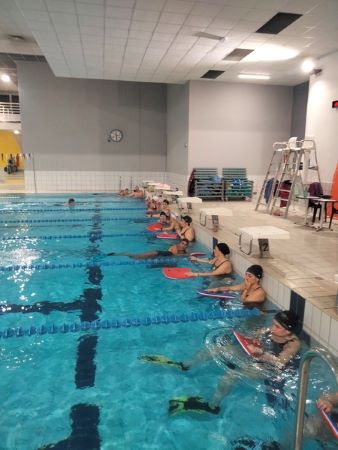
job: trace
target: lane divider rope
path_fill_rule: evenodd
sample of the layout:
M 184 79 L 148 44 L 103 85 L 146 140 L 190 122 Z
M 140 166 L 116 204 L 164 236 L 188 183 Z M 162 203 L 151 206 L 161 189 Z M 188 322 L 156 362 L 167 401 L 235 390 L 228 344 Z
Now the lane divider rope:
M 155 316 L 149 316 L 142 318 L 112 319 L 113 320 L 98 320 L 90 322 L 77 322 L 69 324 L 65 323 L 61 325 L 52 324 L 48 325 L 32 326 L 26 329 L 20 326 L 7 328 L 0 332 L 0 338 L 20 337 L 27 336 L 75 332 L 92 330 L 125 328 L 167 324 L 185 322 L 192 322 L 223 319 L 226 318 L 238 318 L 256 316 L 260 315 L 259 309 L 230 309 L 228 310 L 223 310 L 207 312 L 195 312 L 187 313 L 167 314 Z
M 0 272 L 10 272 L 20 270 L 53 270 L 58 269 L 81 268 L 85 268 L 87 269 L 97 267 L 123 266 L 128 265 L 160 264 L 166 264 L 171 263 L 179 259 L 182 260 L 182 257 L 176 257 L 172 256 L 168 258 L 157 258 L 145 259 L 126 261 L 115 261 L 117 262 L 104 261 L 98 262 L 94 261 L 90 263 L 82 263 L 50 264 L 23 265 L 0 266 Z
M 76 222 L 93 222 L 93 218 L 86 218 L 82 219 L 43 219 L 39 220 L 39 219 L 18 220 L 14 220 L 0 221 L 0 224 L 6 225 L 9 224 L 25 224 L 46 223 L 55 223 Z M 104 221 L 121 221 L 125 220 L 126 221 L 130 220 L 129 221 L 137 219 L 137 218 L 126 217 L 124 218 L 103 218 L 99 220 Z M 146 221 L 146 217 L 144 221 Z M 151 218 L 149 218 L 150 222 Z
M 72 209 L 62 208 L 57 208 L 53 209 L 49 208 L 43 209 L 18 210 L 0 209 L 0 213 L 16 213 L 20 214 L 27 213 L 34 213 L 57 212 L 67 212 L 65 213 L 74 212 L 85 212 L 108 211 L 136 211 L 145 210 L 145 207 L 117 208 L 82 208 L 72 207 Z
M 150 233 L 142 232 L 136 233 L 126 233 L 100 234 L 90 233 L 86 235 L 52 235 L 36 236 L 8 237 L 0 238 L 0 241 L 10 241 L 31 240 L 41 240 L 64 239 L 76 239 L 91 238 L 124 237 L 128 237 L 143 236 Z

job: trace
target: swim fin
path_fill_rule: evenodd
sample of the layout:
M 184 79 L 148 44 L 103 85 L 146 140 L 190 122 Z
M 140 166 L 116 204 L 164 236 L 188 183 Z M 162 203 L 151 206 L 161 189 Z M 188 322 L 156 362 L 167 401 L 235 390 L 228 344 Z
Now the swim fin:
M 221 411 L 219 406 L 212 408 L 208 403 L 203 401 L 202 397 L 178 397 L 169 401 L 169 407 L 168 409 L 169 415 L 174 415 L 179 413 L 190 412 L 195 412 L 201 414 L 206 412 L 217 415 Z
M 157 364 L 170 366 L 178 369 L 184 371 L 188 370 L 189 368 L 185 366 L 182 362 L 176 362 L 169 359 L 165 356 L 159 355 L 143 355 L 138 357 L 139 361 L 149 362 Z
M 109 254 L 108 252 L 106 256 L 113 256 L 117 253 L 113 252 L 110 252 Z

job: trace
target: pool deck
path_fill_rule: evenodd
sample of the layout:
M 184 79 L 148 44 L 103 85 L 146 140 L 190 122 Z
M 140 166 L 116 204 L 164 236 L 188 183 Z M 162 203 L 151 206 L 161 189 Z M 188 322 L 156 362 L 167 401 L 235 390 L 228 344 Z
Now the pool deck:
M 221 242 L 225 242 L 235 251 L 241 253 L 238 243 L 239 235 L 239 228 L 254 226 L 273 226 L 289 232 L 290 239 L 269 239 L 270 257 L 260 258 L 257 238 L 253 243 L 252 255 L 248 256 L 242 253 L 252 264 L 261 264 L 265 270 L 302 297 L 330 316 L 338 320 L 338 310 L 336 306 L 336 298 L 338 290 L 338 283 L 334 282 L 334 277 L 338 272 L 338 223 L 334 220 L 331 232 L 328 228 L 328 223 L 324 223 L 324 228 L 318 232 L 312 227 L 303 225 L 304 217 L 300 212 L 290 211 L 287 219 L 278 216 L 274 216 L 261 211 L 254 211 L 256 202 L 252 201 L 205 202 L 200 205 L 193 205 L 193 210 L 189 214 L 193 219 L 194 227 L 204 229 Z M 199 211 L 200 207 L 206 208 L 221 207 L 232 209 L 233 216 L 219 217 L 220 229 L 217 233 L 212 231 L 212 227 L 210 219 L 205 228 L 199 224 Z M 247 249 L 247 240 L 244 245 Z

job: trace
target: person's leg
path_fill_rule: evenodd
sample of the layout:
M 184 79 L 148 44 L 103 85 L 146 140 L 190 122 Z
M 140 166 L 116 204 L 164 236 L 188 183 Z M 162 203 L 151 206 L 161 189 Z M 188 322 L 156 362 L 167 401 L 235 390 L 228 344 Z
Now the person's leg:
M 211 400 L 209 403 L 210 407 L 213 408 L 219 407 L 224 397 L 227 395 L 231 388 L 235 377 L 234 375 L 234 371 L 231 370 L 224 375 L 223 375 L 218 384 Z
M 150 251 L 146 252 L 138 254 L 127 254 L 130 258 L 137 259 L 145 259 L 154 258 L 158 256 L 158 251 Z
M 213 356 L 216 352 L 216 348 L 211 351 L 208 349 L 203 348 L 195 353 L 191 358 L 182 362 L 184 366 L 188 369 L 189 369 L 197 365 L 210 360 L 213 359 Z

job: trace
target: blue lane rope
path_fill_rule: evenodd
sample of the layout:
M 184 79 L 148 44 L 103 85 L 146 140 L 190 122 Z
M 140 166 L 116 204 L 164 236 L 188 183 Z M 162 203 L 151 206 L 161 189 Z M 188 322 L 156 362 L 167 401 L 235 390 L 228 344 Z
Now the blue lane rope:
M 8 328 L 0 332 L 0 338 L 20 337 L 27 336 L 51 334 L 74 332 L 104 329 L 112 329 L 156 325 L 185 322 L 191 322 L 212 320 L 216 320 L 226 318 L 239 318 L 243 317 L 260 316 L 259 309 L 233 309 L 231 310 L 223 310 L 207 312 L 198 312 L 171 314 L 166 314 L 159 316 L 149 316 L 142 318 L 135 318 L 104 320 L 98 320 L 90 322 L 78 322 L 67 324 L 58 325 L 54 324 L 37 326 L 31 326 L 25 329 L 20 326 Z
M 75 222 L 93 222 L 93 218 L 86 218 L 82 219 L 44 219 L 40 220 L 38 219 L 18 220 L 14 220 L 0 221 L 0 224 L 25 224 L 46 223 L 54 223 Z M 130 217 L 126 217 L 124 218 L 101 218 L 100 221 L 121 221 L 125 220 L 126 221 L 130 220 L 129 221 L 137 219 L 136 217 L 132 218 Z M 150 222 L 151 218 L 149 218 Z M 145 220 L 147 219 L 146 217 Z
M 42 240 L 65 239 L 73 239 L 94 238 L 127 237 L 143 236 L 150 233 L 144 232 L 140 232 L 136 233 L 125 233 L 101 234 L 89 233 L 85 235 L 52 235 L 36 236 L 8 237 L 0 238 L 0 241 L 9 241 L 32 240 Z
M 0 213 L 16 213 L 20 214 L 27 213 L 34 213 L 57 212 L 67 212 L 65 213 L 74 212 L 85 212 L 108 211 L 138 211 L 145 210 L 145 207 L 117 208 L 77 208 L 75 205 L 71 210 L 66 208 L 57 208 L 53 209 L 49 208 L 43 209 L 18 210 L 0 209 Z
M 85 268 L 87 269 L 97 267 L 123 266 L 130 265 L 158 264 L 163 264 L 172 263 L 173 261 L 182 260 L 182 257 L 171 256 L 167 258 L 153 258 L 136 260 L 126 261 L 119 261 L 113 262 L 106 261 L 86 263 L 50 264 L 23 265 L 4 266 L 0 266 L 0 272 L 10 272 L 18 270 L 53 270 L 58 269 L 81 268 Z M 186 256 L 189 257 L 188 253 Z

